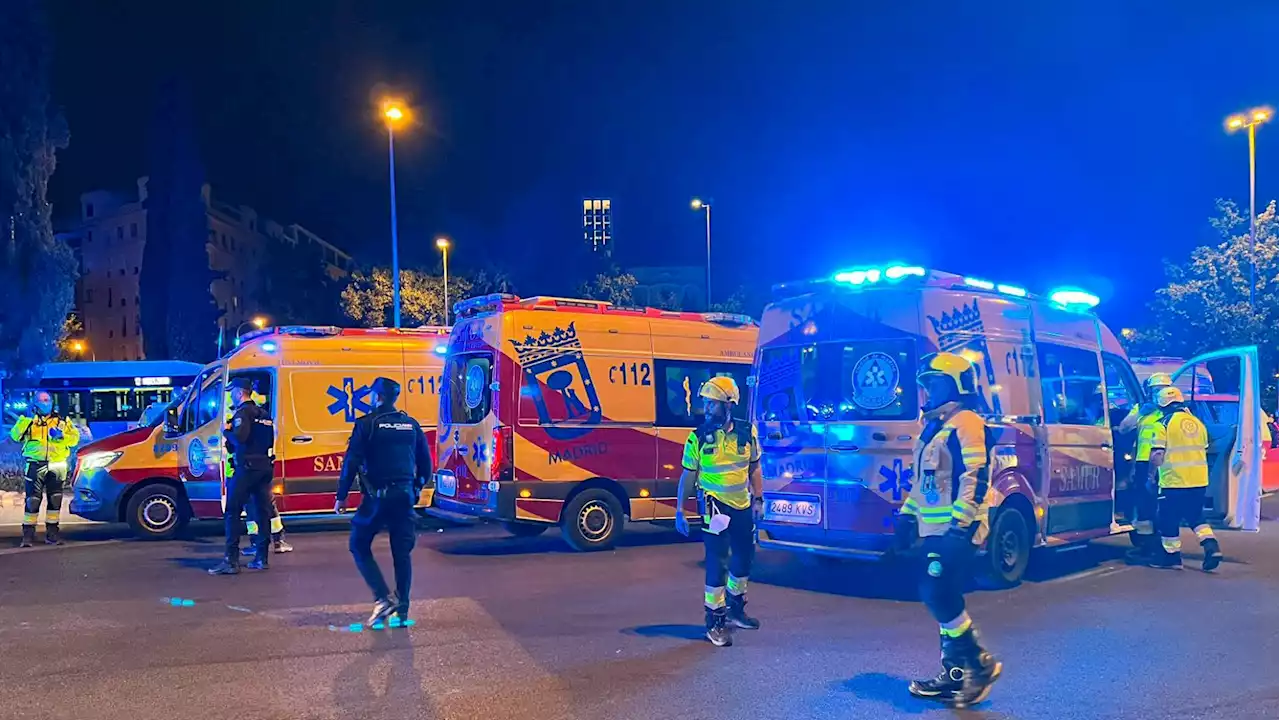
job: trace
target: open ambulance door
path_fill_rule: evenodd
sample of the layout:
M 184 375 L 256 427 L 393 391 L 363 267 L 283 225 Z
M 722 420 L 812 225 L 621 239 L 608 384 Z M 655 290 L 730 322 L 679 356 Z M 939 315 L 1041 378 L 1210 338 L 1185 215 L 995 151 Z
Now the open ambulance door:
M 1259 433 L 1261 418 L 1258 352 L 1256 345 L 1222 350 L 1204 354 L 1189 360 L 1171 375 L 1176 386 L 1181 375 L 1209 361 L 1233 359 L 1239 361 L 1240 373 L 1237 420 L 1235 425 L 1215 422 L 1209 417 L 1201 417 L 1209 432 L 1210 441 L 1208 455 L 1210 473 L 1209 498 L 1212 503 L 1211 518 L 1222 518 L 1225 527 L 1255 532 L 1259 529 L 1262 463 Z M 1194 407 L 1194 387 L 1187 400 Z

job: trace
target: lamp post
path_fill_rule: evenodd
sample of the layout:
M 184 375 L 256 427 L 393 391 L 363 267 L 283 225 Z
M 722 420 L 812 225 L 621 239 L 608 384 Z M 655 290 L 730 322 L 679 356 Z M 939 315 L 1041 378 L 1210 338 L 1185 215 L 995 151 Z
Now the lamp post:
M 449 239 L 443 236 L 436 237 L 436 247 L 441 250 L 442 254 L 443 276 L 444 326 L 448 327 L 450 310 L 449 302 L 448 273 L 448 256 L 450 245 Z
M 691 208 L 696 211 L 702 210 L 705 215 L 706 239 L 706 304 L 707 312 L 711 310 L 712 297 L 711 278 L 711 204 L 695 197 L 691 202 Z
M 383 116 L 387 129 L 388 136 L 391 240 L 392 250 L 392 272 L 394 328 L 401 328 L 401 283 L 399 271 L 395 176 L 395 157 L 394 144 L 395 128 L 407 118 L 407 111 L 400 102 L 388 99 L 383 102 Z
M 241 335 L 241 330 L 247 325 L 251 325 L 257 329 L 261 329 L 265 328 L 269 319 L 262 315 L 256 315 L 249 320 L 241 322 L 237 327 L 235 333 L 235 345 L 239 346 Z
M 1274 113 L 1268 108 L 1256 108 L 1247 112 L 1230 116 L 1226 121 L 1226 128 L 1230 134 L 1242 129 L 1247 129 L 1248 143 L 1250 188 L 1249 192 L 1250 274 L 1249 297 L 1250 305 L 1254 306 L 1256 289 L 1256 229 L 1257 223 L 1255 202 L 1256 182 L 1256 128 L 1269 121 Z

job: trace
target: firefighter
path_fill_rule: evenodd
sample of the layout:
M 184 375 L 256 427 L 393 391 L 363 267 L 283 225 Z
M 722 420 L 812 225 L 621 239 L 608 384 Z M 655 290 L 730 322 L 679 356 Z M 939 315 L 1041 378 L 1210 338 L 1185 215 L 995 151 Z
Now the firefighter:
M 1217 539 L 1202 515 L 1209 474 L 1206 453 L 1209 441 L 1206 426 L 1191 413 L 1180 390 L 1175 387 L 1165 387 L 1157 394 L 1157 403 L 1164 413 L 1156 425 L 1151 444 L 1150 467 L 1158 473 L 1157 526 L 1160 534 L 1163 551 L 1154 556 L 1150 564 L 1154 567 L 1168 569 L 1182 569 L 1180 526 L 1184 522 L 1193 529 L 1203 549 L 1202 571 L 1211 572 L 1219 566 L 1223 558 Z
M 236 378 L 230 384 L 232 401 L 236 409 L 223 434 L 226 448 L 233 453 L 233 473 L 228 479 L 226 504 L 224 510 L 225 548 L 224 560 L 208 572 L 214 575 L 233 575 L 239 572 L 241 516 L 247 505 L 256 513 L 254 519 L 261 527 L 269 524 L 274 463 L 274 446 L 275 430 L 271 415 L 251 399 L 252 385 L 247 378 Z M 248 564 L 249 569 L 266 570 L 270 565 L 266 538 L 255 537 L 256 555 Z
M 960 707 L 983 701 L 1002 670 L 1002 664 L 980 645 L 975 625 L 966 611 L 963 590 L 970 571 L 968 565 L 988 533 L 988 452 L 985 423 L 974 410 L 977 401 L 976 374 L 972 363 L 956 354 L 941 352 L 925 358 L 916 378 L 925 395 L 923 431 L 912 452 L 918 482 L 912 486 L 894 527 L 899 546 L 914 545 L 919 538 L 924 561 L 920 570 L 920 596 L 939 626 L 942 669 L 936 678 L 912 681 L 908 689 L 913 695 Z
M 761 450 L 754 427 L 746 421 L 733 419 L 732 410 L 741 401 L 738 387 L 732 377 L 713 377 L 702 385 L 699 394 L 703 401 L 703 424 L 691 432 L 685 444 L 682 463 L 683 471 L 679 482 L 676 528 L 687 537 L 690 529 L 682 504 L 691 486 L 697 486 L 701 496 L 705 566 L 704 600 L 706 636 L 716 647 L 732 645 L 730 626 L 743 629 L 759 629 L 760 622 L 746 614 L 746 591 L 754 555 L 755 508 L 762 500 Z
M 1150 458 L 1153 440 L 1157 426 L 1164 413 L 1156 403 L 1157 394 L 1163 389 L 1172 386 L 1172 378 L 1166 373 L 1154 373 L 1144 381 L 1147 399 L 1141 406 L 1131 411 L 1122 428 L 1129 424 L 1131 418 L 1136 418 L 1137 437 L 1135 449 L 1135 459 L 1130 484 L 1135 508 L 1134 535 L 1134 547 L 1129 554 L 1129 560 L 1137 562 L 1146 562 L 1160 553 L 1159 543 L 1155 534 L 1156 503 L 1157 489 L 1155 483 L 1151 481 Z
M 47 498 L 45 523 L 46 531 L 45 543 L 52 545 L 60 544 L 59 529 L 63 487 L 67 477 L 68 461 L 71 451 L 80 441 L 80 432 L 74 424 L 54 411 L 52 397 L 49 392 L 40 389 L 33 397 L 32 414 L 20 416 L 11 428 L 10 436 L 13 441 L 19 443 L 25 463 L 24 482 L 25 498 L 21 547 L 30 547 L 34 544 L 37 521 L 42 501 Z
M 346 511 L 346 501 L 357 472 L 362 476 L 361 503 L 353 518 L 349 546 L 357 568 L 374 596 L 374 606 L 366 624 L 372 628 L 392 617 L 391 625 L 407 625 L 412 575 L 411 553 L 417 539 L 412 509 L 421 489 L 434 472 L 424 433 L 417 420 L 395 407 L 401 390 L 400 383 L 381 376 L 372 384 L 370 402 L 374 409 L 354 423 L 343 465 L 334 509 L 338 514 Z M 374 538 L 384 528 L 388 531 L 396 585 L 395 595 L 391 593 L 371 549 Z

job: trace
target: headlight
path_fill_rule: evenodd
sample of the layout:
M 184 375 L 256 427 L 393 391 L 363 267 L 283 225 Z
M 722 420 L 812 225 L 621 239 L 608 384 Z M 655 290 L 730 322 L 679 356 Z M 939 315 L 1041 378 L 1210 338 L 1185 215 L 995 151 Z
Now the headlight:
M 106 467 L 117 460 L 123 454 L 119 451 L 112 451 L 108 452 L 97 452 L 89 453 L 79 457 L 77 461 L 77 468 L 82 471 Z

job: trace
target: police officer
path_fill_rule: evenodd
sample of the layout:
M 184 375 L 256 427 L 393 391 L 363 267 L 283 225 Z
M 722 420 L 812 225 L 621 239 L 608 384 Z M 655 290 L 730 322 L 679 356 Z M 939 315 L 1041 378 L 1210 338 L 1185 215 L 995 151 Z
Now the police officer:
M 54 411 L 51 393 L 41 390 L 35 394 L 31 414 L 18 417 L 10 432 L 11 439 L 20 444 L 25 464 L 24 481 L 25 499 L 21 547 L 30 547 L 34 544 L 36 525 L 42 501 L 47 497 L 45 525 L 47 544 L 60 544 L 59 529 L 63 487 L 66 479 L 70 452 L 80 441 L 79 429 L 70 421 L 61 417 Z
M 255 514 L 254 520 L 261 526 L 268 525 L 271 505 L 271 486 L 273 478 L 275 429 L 271 415 L 251 399 L 252 385 L 248 378 L 236 378 L 230 384 L 232 401 L 236 409 L 223 433 L 226 449 L 233 453 L 233 473 L 228 480 L 226 504 L 224 512 L 225 544 L 225 559 L 208 573 L 215 575 L 230 575 L 239 573 L 239 545 L 241 533 L 241 516 L 248 504 Z M 266 538 L 258 537 L 255 544 L 257 549 L 254 559 L 247 564 L 250 569 L 267 569 L 270 563 Z
M 1136 425 L 1137 435 L 1134 466 L 1130 482 L 1135 511 L 1134 532 L 1134 548 L 1129 554 L 1129 560 L 1137 562 L 1145 562 L 1161 553 L 1154 527 L 1157 489 L 1151 477 L 1150 458 L 1156 428 L 1164 413 L 1156 403 L 1157 394 L 1164 388 L 1172 386 L 1172 378 L 1166 373 L 1154 373 L 1144 381 L 1147 399 L 1141 406 L 1132 410 L 1121 426 L 1122 431 Z
M 896 519 L 895 534 L 901 549 L 911 547 L 919 537 L 924 562 L 920 572 L 920 597 L 939 625 L 942 670 L 936 678 L 911 681 L 910 694 L 962 707 L 983 701 L 1002 670 L 1002 664 L 980 645 L 975 626 L 966 610 L 963 593 L 971 559 L 987 535 L 988 452 L 985 423 L 974 410 L 977 401 L 976 374 L 972 364 L 957 354 L 942 352 L 925 358 L 916 379 L 925 392 L 924 428 L 914 447 L 914 466 L 917 479 Z
M 702 385 L 699 394 L 703 400 L 704 418 L 703 424 L 692 432 L 685 443 L 677 498 L 676 528 L 687 537 L 690 529 L 682 507 L 689 488 L 696 485 L 702 498 L 705 563 L 704 597 L 706 637 L 719 648 L 733 644 L 729 625 L 744 629 L 758 629 L 761 623 L 745 613 L 747 586 L 754 556 L 755 506 L 761 501 L 762 479 L 759 463 L 761 456 L 758 438 L 751 423 L 733 418 L 732 410 L 740 401 L 740 391 L 732 377 L 713 377 Z
M 416 541 L 413 507 L 420 490 L 433 471 L 424 432 L 416 420 L 395 407 L 401 388 L 398 382 L 379 376 L 372 385 L 370 401 L 374 409 L 354 423 L 339 482 L 335 512 L 345 512 L 347 498 L 357 471 L 362 474 L 361 503 L 353 518 L 349 546 L 357 568 L 374 596 L 374 606 L 366 624 L 372 627 L 395 615 L 392 624 L 403 624 L 408 620 L 409 600 L 412 577 L 411 553 Z M 397 592 L 391 593 L 371 549 L 374 537 L 384 528 L 388 531 Z
M 1154 556 L 1150 564 L 1155 568 L 1182 569 L 1180 526 L 1184 522 L 1194 530 L 1204 552 L 1202 568 L 1206 573 L 1215 570 L 1223 559 L 1219 544 L 1210 526 L 1203 519 L 1203 509 L 1209 474 L 1206 453 L 1209 441 L 1206 426 L 1188 410 L 1181 392 L 1177 387 L 1166 387 L 1157 394 L 1157 403 L 1164 413 L 1156 425 L 1151 444 L 1150 467 L 1158 473 L 1157 526 L 1160 534 L 1163 551 Z

